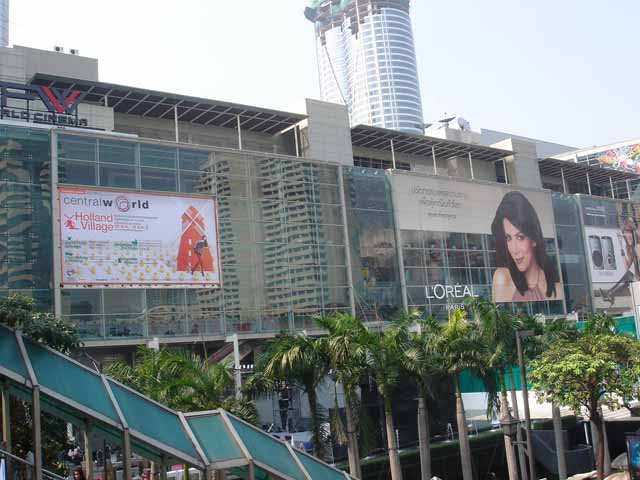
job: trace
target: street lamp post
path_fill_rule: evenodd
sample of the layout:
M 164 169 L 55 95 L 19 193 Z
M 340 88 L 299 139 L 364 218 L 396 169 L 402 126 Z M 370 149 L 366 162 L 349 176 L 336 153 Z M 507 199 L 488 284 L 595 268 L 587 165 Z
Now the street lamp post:
M 528 391 L 526 375 L 525 362 L 522 346 L 522 339 L 536 335 L 533 330 L 523 330 L 521 331 L 516 331 L 516 338 L 519 366 L 524 404 L 525 425 L 527 450 L 529 459 L 529 475 L 531 480 L 537 480 L 537 477 L 535 463 L 535 457 L 532 438 L 532 433 L 530 412 Z

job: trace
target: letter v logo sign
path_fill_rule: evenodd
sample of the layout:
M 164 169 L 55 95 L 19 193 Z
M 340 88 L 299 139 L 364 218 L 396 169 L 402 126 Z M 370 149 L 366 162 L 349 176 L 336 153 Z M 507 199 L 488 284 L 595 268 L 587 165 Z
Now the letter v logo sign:
M 49 87 L 41 86 L 40 89 L 42 93 L 41 97 L 43 101 L 47 106 L 51 112 L 70 115 L 74 114 L 80 99 L 80 92 L 76 90 L 67 89 L 61 93 Z

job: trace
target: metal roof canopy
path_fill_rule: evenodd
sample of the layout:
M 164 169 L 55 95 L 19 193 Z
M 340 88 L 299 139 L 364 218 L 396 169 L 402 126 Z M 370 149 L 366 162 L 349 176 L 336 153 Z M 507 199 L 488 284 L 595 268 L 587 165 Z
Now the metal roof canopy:
M 89 429 L 117 444 L 121 444 L 126 452 L 126 440 L 122 443 L 122 436 L 131 439 L 133 450 L 150 459 L 175 460 L 180 463 L 186 463 L 200 469 L 242 469 L 242 478 L 259 478 L 255 474 L 256 468 L 271 474 L 276 478 L 287 480 L 334 480 L 351 478 L 346 472 L 340 471 L 222 410 L 185 414 L 174 411 L 57 351 L 23 337 L 21 333 L 0 324 L 0 379 L 9 382 L 11 394 L 29 401 L 29 393 L 38 388 L 43 410 L 64 420 Z
M 572 181 L 584 182 L 588 174 L 590 183 L 601 185 L 607 184 L 611 181 L 616 182 L 622 182 L 628 180 L 638 180 L 640 176 L 633 173 L 615 170 L 600 166 L 592 166 L 565 160 L 560 160 L 552 158 L 546 158 L 539 161 L 540 174 L 543 176 L 548 176 L 560 178 L 564 175 L 565 180 Z
M 377 127 L 359 125 L 351 129 L 352 146 L 387 151 L 391 151 L 391 141 L 393 141 L 393 152 L 421 156 L 427 156 L 431 157 L 433 148 L 437 158 L 447 159 L 471 154 L 472 160 L 497 161 L 514 154 L 514 152 L 497 148 L 471 144 L 421 135 L 408 133 Z
M 69 78 L 38 73 L 31 79 L 32 83 L 64 90 L 70 88 L 82 92 L 84 96 L 82 102 L 104 106 L 106 101 L 108 106 L 113 108 L 116 113 L 136 115 L 141 117 L 174 120 L 175 116 L 174 108 L 178 107 L 178 121 L 207 126 L 237 128 L 238 116 L 242 130 L 275 135 L 307 118 L 305 115 L 273 110 L 214 100 L 106 83 Z

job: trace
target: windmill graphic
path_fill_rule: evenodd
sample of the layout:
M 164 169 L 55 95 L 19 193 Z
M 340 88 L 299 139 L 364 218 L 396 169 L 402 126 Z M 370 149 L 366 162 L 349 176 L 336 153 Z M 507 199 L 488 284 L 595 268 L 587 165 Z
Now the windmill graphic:
M 204 276 L 205 272 L 214 272 L 214 266 L 213 258 L 206 233 L 204 218 L 195 207 L 189 206 L 182 215 L 182 230 L 177 258 L 177 271 L 193 273 L 200 272 Z

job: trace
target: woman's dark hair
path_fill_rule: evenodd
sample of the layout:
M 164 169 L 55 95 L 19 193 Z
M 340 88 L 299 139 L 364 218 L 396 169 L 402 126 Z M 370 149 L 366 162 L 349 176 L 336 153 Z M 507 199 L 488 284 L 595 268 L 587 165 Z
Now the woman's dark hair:
M 556 284 L 559 280 L 556 268 L 546 253 L 545 248 L 545 243 L 539 219 L 535 210 L 527 198 L 521 192 L 513 191 L 506 194 L 498 207 L 491 227 L 496 245 L 496 263 L 498 267 L 507 267 L 518 291 L 523 295 L 529 289 L 524 273 L 519 271 L 508 251 L 504 228 L 504 219 L 507 219 L 528 238 L 535 243 L 534 256 L 538 264 L 543 270 L 547 285 L 546 298 L 556 296 Z

